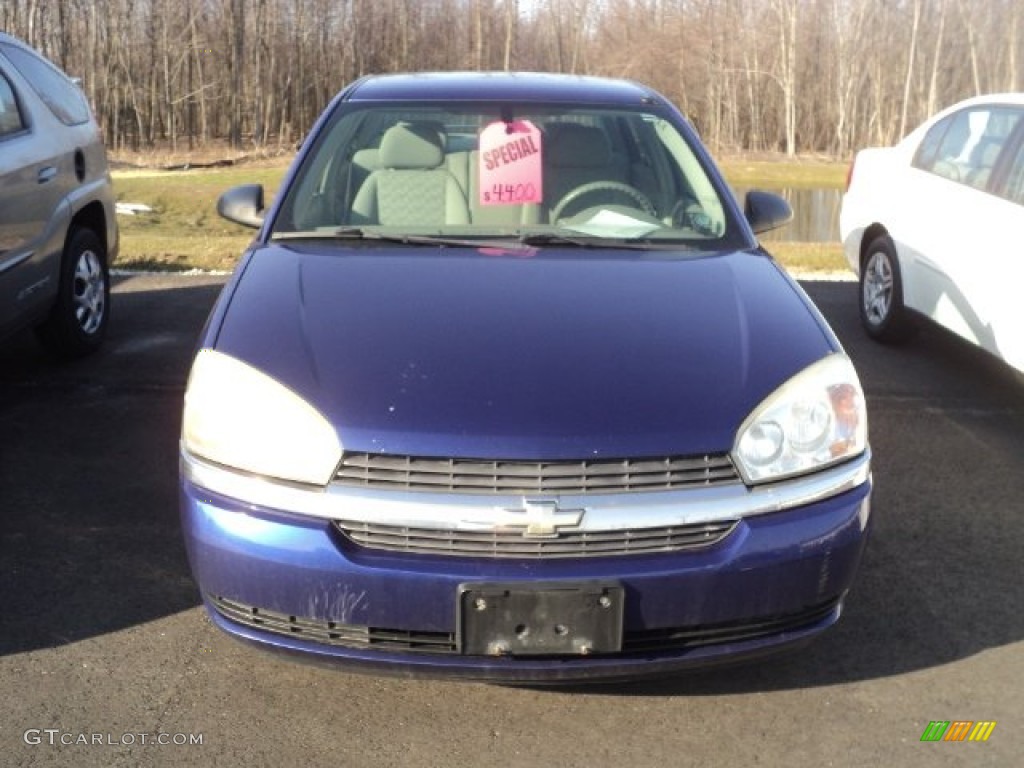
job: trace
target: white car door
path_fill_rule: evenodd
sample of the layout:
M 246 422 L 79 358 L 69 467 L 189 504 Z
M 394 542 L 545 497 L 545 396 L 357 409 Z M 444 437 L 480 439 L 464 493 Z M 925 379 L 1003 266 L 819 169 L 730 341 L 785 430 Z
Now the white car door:
M 904 267 L 907 304 L 968 340 L 1001 355 L 998 336 L 1021 282 L 1009 273 L 1020 269 L 1020 260 L 1011 256 L 1024 227 L 1021 208 L 992 193 L 996 160 L 1021 120 L 1021 109 L 987 106 L 964 109 L 938 125 L 933 147 L 925 142 L 908 172 L 905 204 L 907 220 L 892 233 L 901 250 L 901 263 Z
M 990 216 L 985 220 L 994 228 L 992 240 L 999 243 L 987 259 L 993 270 L 986 281 L 991 307 L 991 322 L 994 340 L 993 352 L 999 355 L 1014 368 L 1024 372 L 1024 271 L 1024 126 L 1018 128 L 1018 137 L 1014 151 L 1006 157 L 1007 170 L 997 187 L 998 197 L 990 207 Z

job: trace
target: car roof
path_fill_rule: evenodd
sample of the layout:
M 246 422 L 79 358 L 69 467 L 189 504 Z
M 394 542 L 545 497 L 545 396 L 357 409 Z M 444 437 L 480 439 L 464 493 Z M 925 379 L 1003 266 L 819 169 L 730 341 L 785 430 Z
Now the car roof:
M 945 107 L 932 115 L 923 122 L 928 125 L 933 124 L 947 115 L 973 106 L 1024 106 L 1024 92 L 1009 92 L 1005 93 L 984 94 L 965 99 Z
M 1008 92 L 1006 93 L 997 93 L 981 95 L 969 98 L 952 105 L 949 109 L 955 109 L 978 104 L 1001 104 L 1024 105 L 1024 92 Z
M 575 75 L 515 72 L 430 72 L 370 76 L 355 83 L 347 95 L 347 100 L 356 101 L 453 100 L 472 101 L 549 102 L 636 105 L 642 104 L 663 103 L 663 98 L 654 91 L 632 81 Z
M 1024 106 L 1024 92 L 1008 92 L 1002 93 L 985 94 L 968 98 L 952 104 L 934 113 L 925 119 L 898 142 L 896 146 L 902 147 L 904 151 L 912 153 L 916 151 L 916 147 L 924 135 L 936 124 L 948 116 L 967 108 L 981 106 Z
M 26 42 L 16 37 L 4 32 L 0 31 L 0 42 L 14 45 L 18 47 L 33 50 Z

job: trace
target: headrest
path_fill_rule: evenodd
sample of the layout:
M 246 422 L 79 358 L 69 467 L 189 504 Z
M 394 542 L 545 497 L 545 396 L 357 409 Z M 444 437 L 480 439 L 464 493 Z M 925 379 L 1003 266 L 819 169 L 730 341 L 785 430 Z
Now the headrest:
M 545 145 L 544 158 L 550 165 L 564 167 L 595 167 L 609 165 L 611 152 L 608 139 L 604 131 L 599 128 L 571 123 L 558 123 L 548 126 L 549 137 Z
M 407 124 L 403 123 L 394 126 L 386 131 L 381 140 L 379 158 L 381 167 L 393 169 L 424 169 L 435 168 L 441 165 L 444 156 L 442 142 L 442 138 L 435 127 L 413 123 Z

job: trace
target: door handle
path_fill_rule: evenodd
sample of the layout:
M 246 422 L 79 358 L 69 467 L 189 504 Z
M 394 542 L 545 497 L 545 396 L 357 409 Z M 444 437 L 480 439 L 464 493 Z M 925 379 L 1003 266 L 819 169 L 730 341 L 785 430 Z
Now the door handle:
M 40 185 L 48 182 L 55 178 L 57 174 L 57 168 L 53 166 L 46 166 L 39 170 L 37 180 Z

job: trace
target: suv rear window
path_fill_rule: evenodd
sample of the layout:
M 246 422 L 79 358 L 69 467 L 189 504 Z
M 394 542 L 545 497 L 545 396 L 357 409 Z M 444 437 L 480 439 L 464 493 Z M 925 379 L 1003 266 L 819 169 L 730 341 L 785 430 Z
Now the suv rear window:
M 13 90 L 6 77 L 0 72 L 0 138 L 21 131 L 24 127 L 23 122 Z
M 11 44 L 0 44 L 3 53 L 27 81 L 50 110 L 65 125 L 75 125 L 87 122 L 91 119 L 90 108 L 84 94 L 77 86 L 54 66 L 25 49 Z

